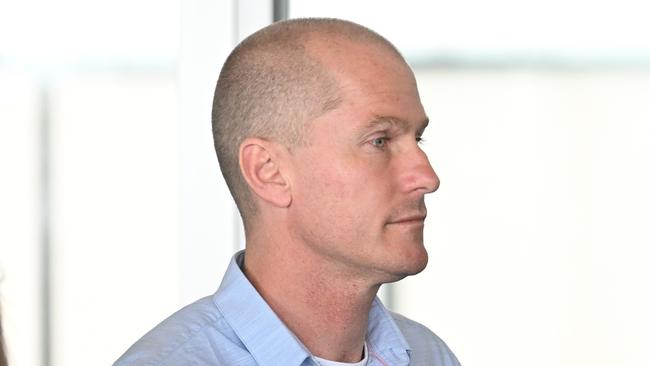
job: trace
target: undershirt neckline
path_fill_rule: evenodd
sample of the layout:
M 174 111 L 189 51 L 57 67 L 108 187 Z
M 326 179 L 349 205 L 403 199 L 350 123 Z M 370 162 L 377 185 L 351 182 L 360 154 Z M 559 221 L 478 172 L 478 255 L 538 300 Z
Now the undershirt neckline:
M 364 366 L 367 364 L 368 358 L 368 354 L 367 345 L 364 341 L 364 350 L 363 352 L 364 356 L 362 360 L 358 362 L 354 363 L 349 363 L 333 361 L 324 359 L 314 356 L 313 357 L 317 362 L 320 366 Z

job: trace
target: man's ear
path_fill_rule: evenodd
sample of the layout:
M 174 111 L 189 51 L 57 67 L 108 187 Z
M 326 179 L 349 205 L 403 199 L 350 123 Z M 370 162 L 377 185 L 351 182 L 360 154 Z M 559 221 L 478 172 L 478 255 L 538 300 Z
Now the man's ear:
M 263 200 L 277 207 L 288 207 L 292 200 L 290 186 L 281 169 L 282 165 L 282 146 L 270 141 L 258 138 L 246 138 L 241 144 L 239 150 L 239 164 L 241 173 L 252 191 Z

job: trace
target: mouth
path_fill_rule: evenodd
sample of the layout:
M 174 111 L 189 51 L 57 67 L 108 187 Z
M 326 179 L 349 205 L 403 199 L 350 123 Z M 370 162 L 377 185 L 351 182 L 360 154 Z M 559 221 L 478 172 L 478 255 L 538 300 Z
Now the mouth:
M 423 214 L 416 214 L 418 215 L 414 215 L 402 217 L 392 220 L 387 223 L 390 225 L 424 225 L 425 217 L 426 219 L 426 214 L 422 215 Z

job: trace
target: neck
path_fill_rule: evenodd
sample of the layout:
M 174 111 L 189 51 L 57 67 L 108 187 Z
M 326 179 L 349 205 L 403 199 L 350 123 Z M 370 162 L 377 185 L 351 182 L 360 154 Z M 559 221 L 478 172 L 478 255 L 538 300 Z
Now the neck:
M 379 284 L 371 284 L 334 268 L 331 264 L 300 246 L 292 246 L 283 241 L 281 245 L 276 245 L 267 239 L 265 243 L 247 243 L 244 272 L 249 280 L 273 310 L 285 324 L 315 356 L 339 362 L 356 362 L 361 361 L 370 308 L 379 288 Z

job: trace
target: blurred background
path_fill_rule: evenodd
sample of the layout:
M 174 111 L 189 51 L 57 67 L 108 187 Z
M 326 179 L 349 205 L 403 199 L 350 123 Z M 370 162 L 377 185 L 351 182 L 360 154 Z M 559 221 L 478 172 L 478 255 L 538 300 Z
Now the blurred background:
M 628 0 L 357 1 L 187 0 L 6 0 L 0 3 L 0 301 L 11 366 L 68 366 L 111 363 L 145 332 L 183 305 L 214 292 L 233 253 L 244 245 L 239 218 L 220 174 L 212 146 L 210 116 L 213 89 L 224 58 L 239 40 L 277 18 L 313 16 L 346 18 L 372 28 L 392 41 L 404 54 L 416 73 L 423 103 L 432 122 L 425 135 L 424 148 L 442 180 L 441 188 L 427 199 L 429 217 L 424 231 L 431 261 L 424 273 L 385 288 L 381 294 L 388 306 L 427 325 L 448 343 L 464 365 L 649 365 L 650 319 L 650 143 L 650 7 L 647 2 Z

